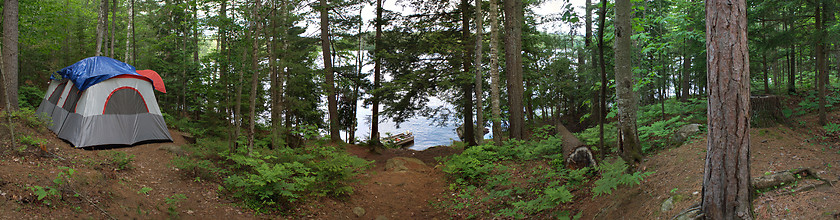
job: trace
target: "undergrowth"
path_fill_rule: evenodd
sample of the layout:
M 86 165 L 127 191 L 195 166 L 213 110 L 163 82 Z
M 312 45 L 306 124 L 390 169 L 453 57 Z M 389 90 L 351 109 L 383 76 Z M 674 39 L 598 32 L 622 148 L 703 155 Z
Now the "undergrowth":
M 707 101 L 704 99 L 691 99 L 687 102 L 681 102 L 676 99 L 668 99 L 665 103 L 663 113 L 662 103 L 653 104 L 640 107 L 637 116 L 637 129 L 643 152 L 648 154 L 653 150 L 662 148 L 681 143 L 674 143 L 671 138 L 681 126 L 694 123 L 698 124 L 705 125 L 707 120 L 706 115 Z M 617 135 L 618 133 L 615 120 L 617 109 L 613 108 L 607 116 L 608 123 L 604 125 L 605 144 L 611 153 L 616 151 Z M 585 143 L 591 146 L 597 146 L 599 139 L 599 127 L 595 126 L 575 135 Z
M 230 153 L 227 142 L 213 139 L 199 139 L 197 145 L 188 149 L 192 154 L 175 158 L 171 163 L 185 175 L 198 181 L 211 181 L 220 183 L 219 191 L 239 200 L 243 206 L 262 212 L 278 211 L 288 214 L 298 203 L 316 198 L 327 196 L 339 198 L 353 193 L 353 188 L 348 185 L 357 179 L 353 178 L 367 168 L 370 162 L 348 154 L 338 147 L 324 145 L 318 142 L 299 148 L 282 147 L 274 149 L 267 148 L 268 140 L 256 141 L 255 150 L 249 155 L 246 148 L 241 147 Z
M 626 174 L 627 166 L 624 162 L 605 163 L 596 168 L 586 168 L 573 170 L 567 169 L 563 163 L 561 140 L 559 136 L 548 135 L 549 127 L 537 129 L 536 141 L 509 141 L 497 146 L 493 142 L 468 148 L 462 153 L 445 158 L 443 170 L 451 181 L 449 188 L 452 192 L 450 197 L 437 205 L 454 215 L 463 218 L 491 219 L 496 218 L 537 219 L 579 219 L 581 214 L 562 206 L 566 203 L 571 202 L 575 196 L 573 192 L 590 186 L 590 180 L 597 180 L 591 190 L 594 195 L 609 194 L 620 185 L 635 185 L 651 173 L 638 173 Z M 597 173 L 601 173 L 601 178 L 597 178 Z

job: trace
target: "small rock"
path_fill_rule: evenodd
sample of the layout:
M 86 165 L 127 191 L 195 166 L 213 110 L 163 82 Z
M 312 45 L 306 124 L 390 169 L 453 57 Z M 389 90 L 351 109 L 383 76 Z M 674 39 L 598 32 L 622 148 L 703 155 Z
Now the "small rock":
M 674 197 L 670 197 L 662 203 L 661 208 L 661 212 L 667 212 L 674 208 Z
M 388 219 L 387 217 L 383 215 L 380 215 L 376 217 L 375 220 L 388 220 Z
M 675 144 L 681 144 L 687 140 L 690 137 L 695 134 L 700 132 L 699 127 L 702 125 L 698 124 L 687 124 L 689 125 L 684 125 L 678 129 L 678 131 L 672 136 L 670 141 Z
M 352 211 L 357 217 L 361 217 L 365 215 L 366 213 L 365 209 L 364 209 L 361 207 L 354 207 L 352 210 Z
M 182 156 L 186 155 L 186 151 L 185 151 L 179 146 L 169 143 L 165 144 L 164 144 L 157 150 L 165 150 L 170 152 L 178 156 Z

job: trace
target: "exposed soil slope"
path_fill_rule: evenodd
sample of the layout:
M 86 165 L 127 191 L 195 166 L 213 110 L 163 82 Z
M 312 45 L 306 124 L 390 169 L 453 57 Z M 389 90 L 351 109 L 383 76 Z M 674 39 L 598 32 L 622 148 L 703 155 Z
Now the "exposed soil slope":
M 574 205 L 584 213 L 583 219 L 670 219 L 685 209 L 699 203 L 705 162 L 706 139 L 704 135 L 680 147 L 661 151 L 654 155 L 649 155 L 647 161 L 642 164 L 643 170 L 656 171 L 639 186 L 633 187 L 622 187 L 611 195 L 593 198 L 589 196 Z M 795 119 L 793 128 L 783 125 L 767 128 L 751 128 L 751 175 L 755 177 L 778 171 L 809 168 L 825 179 L 835 181 L 840 179 L 840 145 L 837 141 L 840 137 L 830 138 L 825 141 L 834 141 L 824 144 L 820 144 L 823 128 L 817 125 L 816 119 L 812 116 Z M 789 193 L 798 186 L 822 182 L 810 179 L 803 179 L 794 184 L 756 195 L 753 205 L 757 219 L 840 219 L 840 188 L 839 184 L 828 185 L 812 190 Z M 661 204 L 670 198 L 674 199 L 674 208 L 663 212 Z M 831 115 L 834 123 L 840 123 L 840 114 L 835 112 Z

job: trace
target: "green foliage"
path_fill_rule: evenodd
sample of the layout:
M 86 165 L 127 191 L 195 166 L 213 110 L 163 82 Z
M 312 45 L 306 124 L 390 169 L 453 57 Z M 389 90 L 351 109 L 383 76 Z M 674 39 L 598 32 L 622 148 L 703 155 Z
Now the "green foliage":
M 26 84 L 23 84 L 19 86 L 18 92 L 19 106 L 22 109 L 26 108 L 29 109 L 37 109 L 41 102 L 45 96 L 45 90 Z
M 106 161 L 105 163 L 109 165 L 114 166 L 114 169 L 118 171 L 123 170 L 133 169 L 132 162 L 135 155 L 128 154 L 124 152 L 118 151 L 109 151 L 107 152 L 103 152 L 99 154 L 106 157 Z
M 46 132 L 48 127 L 52 124 L 51 119 L 45 115 L 40 115 L 36 114 L 32 108 L 25 107 L 21 107 L 18 111 L 12 111 L 11 114 L 12 120 L 23 124 L 24 125 L 42 132 Z M 2 117 L 5 119 L 9 115 L 6 115 L 7 111 L 3 111 Z
M 565 169 L 561 152 L 561 141 L 559 136 L 540 135 L 545 139 L 530 141 L 511 140 L 499 146 L 489 143 L 468 148 L 459 155 L 453 155 L 445 159 L 443 169 L 453 181 L 450 185 L 450 189 L 456 192 L 450 204 L 444 205 L 457 212 L 469 212 L 471 217 L 482 218 L 532 218 L 536 216 L 544 216 L 564 203 L 570 202 L 573 197 L 569 188 L 577 187 L 587 180 L 588 168 L 576 170 L 569 170 Z M 550 167 L 525 165 L 530 164 L 549 164 Z M 542 127 L 542 131 L 554 129 L 550 127 Z
M 36 147 L 38 147 L 47 143 L 48 142 L 44 139 L 39 138 L 27 135 L 16 135 L 16 140 L 19 144 L 27 146 Z
M 71 168 L 62 166 L 58 168 L 63 171 L 60 171 L 56 177 L 52 181 L 54 186 L 39 186 L 35 185 L 30 187 L 25 187 L 30 190 L 31 190 L 36 197 L 37 200 L 42 202 L 47 205 L 52 205 L 52 200 L 57 199 L 61 199 L 61 192 L 57 189 L 67 184 L 69 179 L 71 179 L 75 172 L 75 170 Z
M 240 148 L 233 152 L 227 152 L 227 143 L 200 139 L 194 153 L 189 157 L 177 157 L 172 163 L 181 170 L 196 178 L 214 181 L 218 179 L 222 182 L 223 190 L 242 201 L 244 205 L 257 211 L 286 210 L 293 208 L 292 204 L 310 198 L 324 196 L 338 197 L 350 194 L 354 191 L 348 184 L 355 181 L 355 177 L 371 163 L 333 147 L 316 145 L 297 148 L 282 147 L 272 150 L 258 148 L 249 156 L 245 148 Z M 204 149 L 206 153 L 197 153 L 199 149 Z M 222 176 L 221 180 L 213 176 Z
M 829 123 L 824 126 L 823 127 L 826 132 L 830 134 L 835 134 L 839 132 L 840 132 L 840 124 L 830 123 Z
M 169 205 L 167 209 L 167 212 L 172 218 L 177 219 L 179 216 L 179 212 L 177 211 L 177 207 L 180 202 L 187 199 L 187 197 L 183 194 L 175 194 L 171 196 L 166 198 L 165 199 L 165 203 Z
M 139 190 L 138 190 L 137 194 L 149 195 L 147 194 L 153 190 L 153 189 L 149 187 L 143 187 Z
M 611 163 L 607 162 L 602 162 L 597 169 L 601 174 L 601 178 L 595 182 L 595 187 L 592 188 L 593 196 L 598 196 L 604 194 L 609 194 L 620 185 L 624 185 L 628 186 L 637 185 L 646 177 L 654 173 L 652 172 L 635 172 L 631 174 L 626 173 L 629 167 L 621 158 Z

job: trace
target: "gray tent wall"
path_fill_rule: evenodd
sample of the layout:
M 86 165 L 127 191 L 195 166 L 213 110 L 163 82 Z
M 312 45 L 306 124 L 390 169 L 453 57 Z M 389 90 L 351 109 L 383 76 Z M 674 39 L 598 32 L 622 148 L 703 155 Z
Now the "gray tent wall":
M 115 77 L 96 84 L 83 91 L 79 91 L 70 80 L 52 80 L 43 100 L 36 113 L 48 115 L 53 123 L 50 129 L 57 134 L 59 138 L 66 140 L 78 148 L 102 145 L 130 145 L 145 141 L 160 140 L 172 140 L 156 100 L 151 83 L 143 79 L 128 77 Z

